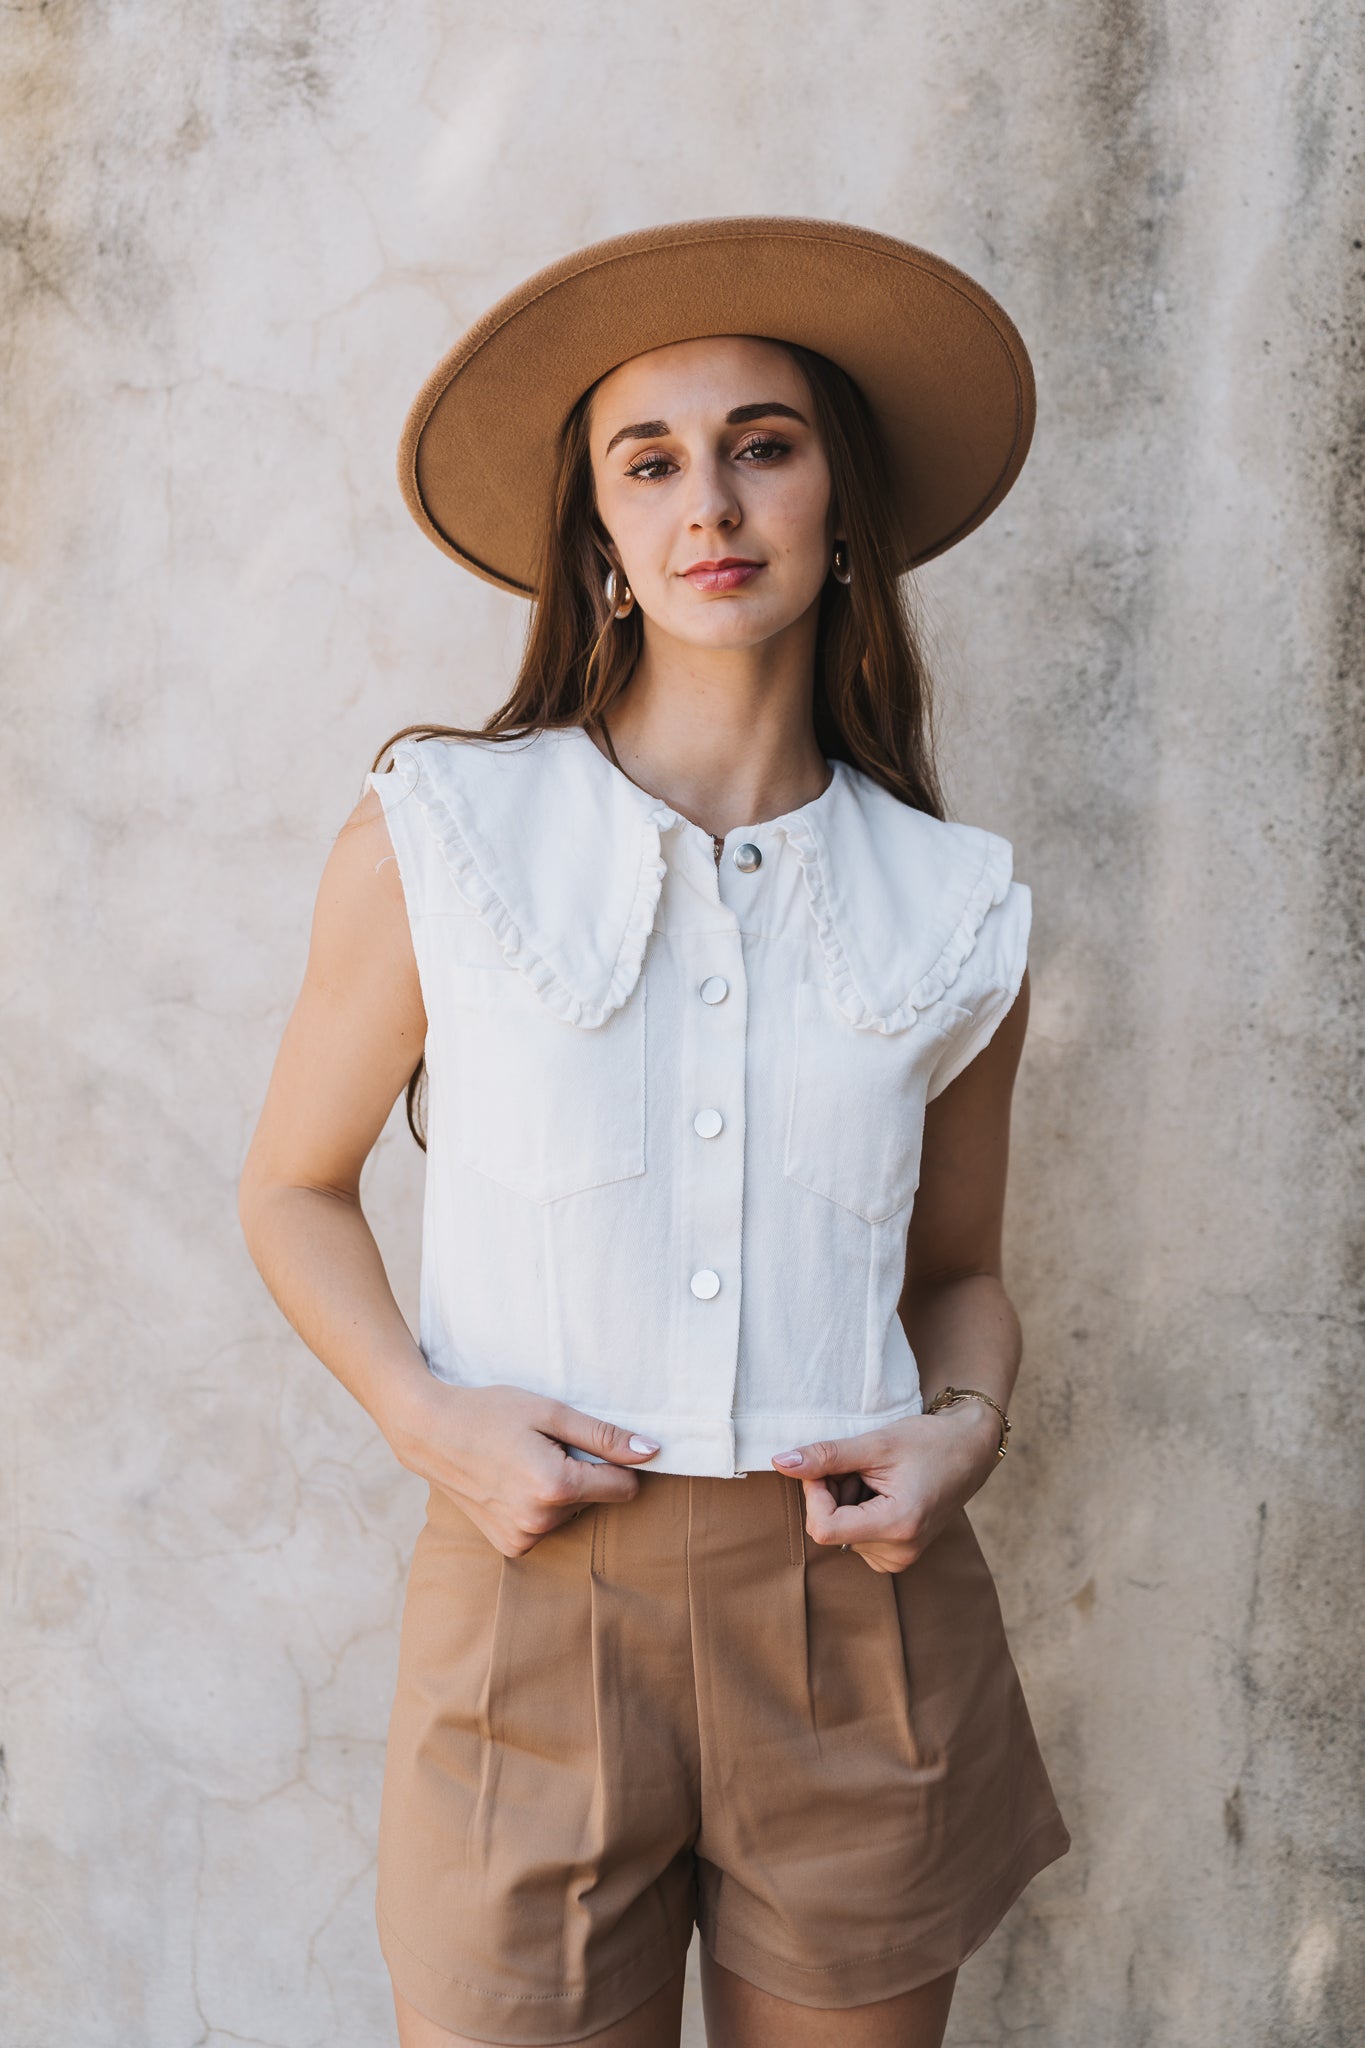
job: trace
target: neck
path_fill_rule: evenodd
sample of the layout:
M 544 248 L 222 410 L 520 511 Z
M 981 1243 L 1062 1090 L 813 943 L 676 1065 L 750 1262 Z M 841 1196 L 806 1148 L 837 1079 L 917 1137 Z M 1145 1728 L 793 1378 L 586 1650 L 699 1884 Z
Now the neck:
M 793 649 L 773 660 L 768 642 L 760 649 L 668 649 L 661 659 L 647 637 L 639 664 L 605 715 L 610 749 L 599 732 L 591 733 L 601 750 L 637 783 L 714 836 L 782 814 L 817 797 L 828 784 L 830 770 L 816 740 L 812 716 L 813 647 L 802 664 Z

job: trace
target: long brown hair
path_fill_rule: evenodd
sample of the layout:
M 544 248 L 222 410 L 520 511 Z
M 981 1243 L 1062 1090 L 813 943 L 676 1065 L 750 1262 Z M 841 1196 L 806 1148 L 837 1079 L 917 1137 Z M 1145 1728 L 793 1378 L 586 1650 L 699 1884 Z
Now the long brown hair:
M 863 396 L 849 375 L 824 356 L 796 344 L 780 343 L 797 362 L 811 391 L 817 429 L 831 473 L 833 513 L 845 532 L 853 580 L 846 586 L 830 575 L 821 594 L 816 640 L 813 712 L 816 742 L 827 759 L 844 759 L 905 802 L 940 819 L 946 814 L 935 764 L 932 693 L 910 579 L 896 576 L 904 547 L 883 446 Z M 629 682 L 643 646 L 643 626 L 638 603 L 623 621 L 615 619 L 604 592 L 610 541 L 596 510 L 588 428 L 594 385 L 577 400 L 561 430 L 552 507 L 543 535 L 536 588 L 522 660 L 510 694 L 479 729 L 418 723 L 391 735 L 374 756 L 374 770 L 398 741 L 407 738 L 510 739 L 543 728 L 596 725 Z M 418 1102 L 426 1063 L 420 1060 L 406 1087 L 407 1119 L 415 1140 L 426 1149 Z

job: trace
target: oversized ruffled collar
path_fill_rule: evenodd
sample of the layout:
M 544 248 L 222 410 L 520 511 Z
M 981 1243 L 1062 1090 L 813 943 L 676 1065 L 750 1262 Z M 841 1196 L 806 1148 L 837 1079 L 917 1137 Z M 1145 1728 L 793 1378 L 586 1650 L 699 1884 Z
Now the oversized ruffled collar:
M 509 963 L 523 973 L 549 1008 L 568 1023 L 594 1028 L 626 1001 L 639 978 L 666 868 L 662 834 L 686 819 L 608 762 L 583 727 L 545 729 L 507 741 L 404 740 L 394 747 L 394 766 L 417 798 L 461 895 L 490 927 Z M 842 760 L 834 760 L 832 781 L 818 797 L 763 826 L 784 831 L 801 866 L 829 989 L 852 1026 L 886 1032 L 904 1030 L 948 991 L 970 954 L 987 911 L 1007 892 L 1013 875 L 1011 843 L 983 828 L 934 818 L 901 802 L 871 778 Z

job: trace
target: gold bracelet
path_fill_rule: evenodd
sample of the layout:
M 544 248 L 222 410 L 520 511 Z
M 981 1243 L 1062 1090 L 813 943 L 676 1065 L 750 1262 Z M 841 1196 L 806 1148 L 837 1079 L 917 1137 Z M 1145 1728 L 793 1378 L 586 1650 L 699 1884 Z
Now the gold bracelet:
M 997 1461 L 1005 1456 L 1012 1423 L 1002 1407 L 990 1396 L 980 1390 L 948 1386 L 941 1390 L 928 1405 L 924 1412 L 932 1414 L 965 1398 L 974 1398 L 985 1402 L 994 1409 L 1001 1420 L 1001 1433 L 997 1451 Z

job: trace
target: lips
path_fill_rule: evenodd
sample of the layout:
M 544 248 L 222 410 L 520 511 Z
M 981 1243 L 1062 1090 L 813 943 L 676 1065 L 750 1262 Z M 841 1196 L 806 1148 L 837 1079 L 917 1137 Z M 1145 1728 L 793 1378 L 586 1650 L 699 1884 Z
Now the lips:
M 684 575 L 694 589 L 711 592 L 722 592 L 739 588 L 753 578 L 765 565 L 746 558 L 729 557 L 694 564 Z

